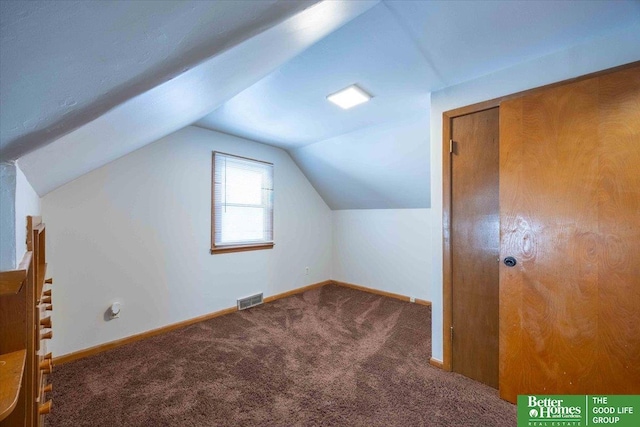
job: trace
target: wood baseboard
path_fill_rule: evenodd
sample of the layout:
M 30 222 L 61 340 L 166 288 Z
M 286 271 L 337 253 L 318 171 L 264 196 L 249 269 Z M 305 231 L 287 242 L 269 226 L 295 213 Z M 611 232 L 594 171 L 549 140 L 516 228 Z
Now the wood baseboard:
M 429 361 L 430 365 L 440 369 L 443 369 L 443 362 L 439 360 L 432 357 L 431 357 Z
M 411 298 L 409 296 L 383 291 L 354 284 L 335 280 L 332 280 L 331 283 L 337 285 L 366 292 L 374 294 L 388 297 L 396 299 L 407 302 L 411 302 Z M 431 306 L 431 302 L 425 300 L 419 299 L 415 299 L 415 303 L 420 305 Z
M 102 352 L 144 339 L 168 332 L 194 324 L 228 314 L 232 313 L 237 311 L 237 307 L 231 307 L 211 313 L 141 333 L 133 335 L 120 339 L 53 358 L 53 363 L 57 365 L 70 362 L 98 354 Z M 293 295 L 330 284 L 332 280 L 327 280 L 268 297 L 264 298 L 264 302 L 267 303 Z
M 53 363 L 57 365 L 70 362 L 98 354 L 102 352 L 144 339 L 168 332 L 194 324 L 228 314 L 232 313 L 237 311 L 237 307 L 232 307 L 169 325 L 102 344 L 53 358 Z M 410 298 L 407 296 L 387 292 L 345 282 L 330 280 L 320 282 L 264 298 L 264 302 L 268 303 L 300 293 L 321 287 L 329 284 L 333 284 L 358 290 L 378 295 L 386 296 L 408 302 L 410 302 Z M 430 306 L 430 301 L 416 299 L 414 303 Z
M 112 349 L 131 343 L 181 328 L 217 317 L 235 312 L 237 311 L 237 307 L 232 307 L 183 321 L 158 328 L 99 345 L 53 358 L 54 365 L 59 365 L 87 357 Z
M 327 280 L 320 282 L 316 283 L 306 286 L 299 288 L 294 289 L 289 291 L 264 298 L 264 302 L 267 303 L 280 299 L 284 298 L 300 293 L 305 292 L 309 290 L 315 289 L 333 283 L 331 280 Z

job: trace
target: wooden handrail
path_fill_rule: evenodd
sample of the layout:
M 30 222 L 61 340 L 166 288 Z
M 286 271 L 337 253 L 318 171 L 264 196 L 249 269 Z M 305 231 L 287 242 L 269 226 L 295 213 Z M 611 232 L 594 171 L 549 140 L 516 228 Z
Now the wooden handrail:
M 9 270 L 0 272 L 0 296 L 5 295 L 13 295 L 19 293 L 26 279 L 28 269 L 32 259 L 33 253 L 30 251 L 25 253 L 21 262 L 15 270 Z

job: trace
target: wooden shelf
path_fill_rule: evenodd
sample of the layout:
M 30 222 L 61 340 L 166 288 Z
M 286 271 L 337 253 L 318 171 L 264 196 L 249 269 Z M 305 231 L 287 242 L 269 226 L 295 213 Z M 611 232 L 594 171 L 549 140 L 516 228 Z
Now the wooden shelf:
M 32 252 L 30 251 L 25 253 L 21 262 L 15 270 L 4 271 L 0 272 L 0 296 L 7 295 L 14 295 L 20 292 L 26 277 L 29 266 L 31 262 Z
M 17 403 L 23 376 L 25 366 L 26 354 L 26 349 L 14 352 L 0 355 L 0 421 L 6 418 L 13 410 Z

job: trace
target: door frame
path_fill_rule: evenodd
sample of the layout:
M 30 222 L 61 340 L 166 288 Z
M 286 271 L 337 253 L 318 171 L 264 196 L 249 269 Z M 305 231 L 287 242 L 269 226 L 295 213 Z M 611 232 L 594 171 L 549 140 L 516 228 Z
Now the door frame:
M 443 358 L 442 363 L 432 357 L 429 363 L 446 371 L 452 371 L 452 347 L 451 332 L 453 310 L 452 285 L 453 272 L 452 267 L 451 226 L 451 174 L 452 170 L 451 165 L 450 141 L 452 137 L 452 122 L 454 118 L 490 109 L 500 107 L 500 102 L 552 88 L 611 73 L 625 69 L 640 66 L 640 61 L 635 61 L 630 63 L 599 71 L 526 90 L 447 111 L 443 112 L 442 120 L 443 132 L 442 148 L 443 158 L 443 269 Z

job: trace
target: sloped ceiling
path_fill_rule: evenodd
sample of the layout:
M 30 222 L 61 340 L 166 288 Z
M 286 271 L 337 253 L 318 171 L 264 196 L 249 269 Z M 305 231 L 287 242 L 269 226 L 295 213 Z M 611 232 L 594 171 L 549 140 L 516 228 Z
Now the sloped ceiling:
M 634 0 L 610 1 L 606 0 L 576 1 L 521 0 L 515 1 L 448 1 L 444 2 L 391 0 L 384 0 L 388 6 L 417 44 L 440 81 L 435 90 L 461 83 L 520 63 L 571 47 L 592 38 L 598 37 L 640 22 L 640 1 Z
M 19 165 L 38 194 L 43 195 L 57 187 L 113 160 L 196 121 L 244 89 L 262 78 L 306 48 L 374 5 L 378 1 L 331 1 L 318 3 L 240 43 L 204 61 L 174 78 L 128 100 L 95 119 L 34 152 L 19 158 Z M 243 9 L 243 5 L 255 2 L 231 2 L 229 7 L 234 6 Z M 215 7 L 219 2 L 204 2 Z M 75 21 L 70 21 L 68 25 L 75 25 Z M 80 57 L 82 52 L 74 52 Z
M 388 122 L 364 128 L 290 151 L 293 158 L 332 209 L 377 209 L 422 208 L 431 207 L 429 163 L 430 150 L 429 139 L 429 114 L 420 113 L 392 122 Z
M 180 74 L 208 58 L 302 11 L 318 1 L 280 2 L 272 0 L 242 2 L 230 1 L 63 1 L 4 1 L 0 2 L 0 83 L 2 122 L 0 129 L 0 150 L 4 157 L 17 158 L 61 136 L 104 113 L 115 106 Z
M 429 95 L 436 77 L 421 54 L 403 29 L 384 4 L 379 4 L 370 10 L 309 48 L 254 85 L 239 94 L 214 112 L 196 123 L 200 126 L 218 130 L 285 148 L 295 148 L 366 127 L 403 118 L 421 112 L 427 114 Z M 327 101 L 325 97 L 354 83 L 374 95 L 373 101 L 346 111 Z
M 429 207 L 429 93 L 639 23 L 640 1 L 547 2 L 531 1 L 326 1 L 305 0 L 296 2 L 183 1 L 105 2 L 2 2 L 1 120 L 2 154 L 16 158 L 39 195 L 191 123 L 286 148 L 333 209 Z M 356 82 L 375 95 L 372 101 L 345 112 L 326 102 L 326 95 Z
M 551 2 L 547 1 L 483 1 L 471 2 L 403 1 L 386 0 L 322 40 L 196 123 L 200 126 L 241 136 L 287 149 L 309 179 L 332 209 L 413 208 L 430 207 L 429 155 L 429 93 L 527 61 L 637 23 L 640 17 L 640 2 L 630 1 Z M 345 111 L 326 101 L 326 96 L 355 82 L 375 96 L 370 102 Z

